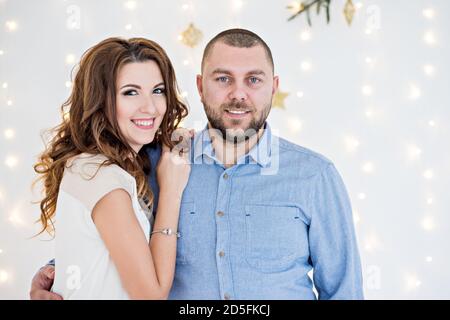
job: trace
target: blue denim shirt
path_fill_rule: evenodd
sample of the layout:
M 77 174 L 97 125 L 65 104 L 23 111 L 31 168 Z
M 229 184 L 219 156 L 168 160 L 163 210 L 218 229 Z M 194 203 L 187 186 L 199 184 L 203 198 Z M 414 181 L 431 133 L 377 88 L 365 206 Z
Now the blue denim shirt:
M 227 169 L 214 155 L 210 138 L 206 129 L 196 134 L 191 152 L 192 167 L 189 181 L 182 198 L 179 227 L 182 237 L 178 239 L 176 270 L 173 285 L 169 299 L 316 299 L 308 272 L 313 268 L 313 281 L 320 299 L 363 299 L 362 273 L 352 217 L 351 205 L 342 179 L 333 164 L 321 155 L 273 135 L 267 122 L 266 128 L 257 145 L 239 160 L 237 164 Z M 160 153 L 160 149 L 149 149 L 148 153 L 153 164 L 157 163 Z M 157 200 L 158 192 L 154 171 L 151 172 L 150 181 Z

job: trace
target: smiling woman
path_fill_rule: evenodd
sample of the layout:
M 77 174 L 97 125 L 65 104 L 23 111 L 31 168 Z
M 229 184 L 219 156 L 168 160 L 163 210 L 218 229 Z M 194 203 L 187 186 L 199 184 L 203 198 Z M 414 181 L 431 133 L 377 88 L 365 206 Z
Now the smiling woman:
M 167 296 L 173 279 L 176 251 L 176 238 L 159 233 L 158 229 L 177 231 L 180 200 L 191 168 L 185 162 L 173 161 L 173 157 L 181 157 L 169 151 L 173 144 L 170 138 L 179 123 L 187 114 L 187 107 L 178 99 L 176 81 L 172 64 L 163 49 L 153 41 L 140 38 L 127 40 L 116 38 L 110 38 L 89 49 L 82 58 L 75 79 L 72 94 L 62 108 L 70 107 L 69 115 L 55 130 L 55 135 L 35 166 L 35 170 L 44 182 L 45 198 L 40 202 L 42 231 L 55 232 L 56 271 L 53 291 L 66 299 L 108 299 L 137 298 L 161 299 Z M 157 169 L 160 188 L 158 216 L 154 222 L 155 232 L 164 235 L 150 238 L 153 202 L 153 194 L 147 179 L 150 169 L 150 164 L 145 147 L 152 143 L 161 143 L 163 150 Z

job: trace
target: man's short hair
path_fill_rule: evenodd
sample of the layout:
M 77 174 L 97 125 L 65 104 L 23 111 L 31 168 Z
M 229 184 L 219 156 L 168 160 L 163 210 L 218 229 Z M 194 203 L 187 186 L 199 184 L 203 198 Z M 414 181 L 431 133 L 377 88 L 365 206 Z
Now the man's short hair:
M 209 41 L 204 50 L 202 59 L 201 68 L 203 70 L 205 62 L 208 56 L 213 48 L 214 44 L 220 41 L 227 45 L 234 47 L 243 48 L 250 48 L 255 46 L 260 45 L 264 48 L 267 58 L 271 65 L 273 72 L 274 70 L 274 64 L 272 55 L 271 51 L 269 47 L 263 39 L 256 34 L 246 29 L 235 28 L 233 29 L 229 29 L 221 32 Z

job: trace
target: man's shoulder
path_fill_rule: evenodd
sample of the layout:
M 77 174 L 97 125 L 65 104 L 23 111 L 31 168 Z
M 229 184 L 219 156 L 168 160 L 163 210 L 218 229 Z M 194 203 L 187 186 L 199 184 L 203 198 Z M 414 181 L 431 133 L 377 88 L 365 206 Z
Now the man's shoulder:
M 279 143 L 280 155 L 292 161 L 297 165 L 302 167 L 306 167 L 315 172 L 320 172 L 334 163 L 329 159 L 329 158 L 318 152 L 292 142 L 278 136 Z

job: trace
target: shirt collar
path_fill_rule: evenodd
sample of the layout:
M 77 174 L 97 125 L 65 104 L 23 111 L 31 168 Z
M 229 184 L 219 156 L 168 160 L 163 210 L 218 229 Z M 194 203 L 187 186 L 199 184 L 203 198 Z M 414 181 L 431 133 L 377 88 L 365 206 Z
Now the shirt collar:
M 269 125 L 266 121 L 264 131 L 258 142 L 249 152 L 238 159 L 237 164 L 252 163 L 256 163 L 262 167 L 266 167 L 270 164 L 272 149 L 272 133 Z M 211 163 L 215 162 L 221 164 L 219 160 L 216 158 L 209 133 L 208 128 L 208 124 L 204 129 L 195 135 L 193 145 L 193 163 L 197 164 L 206 162 Z

